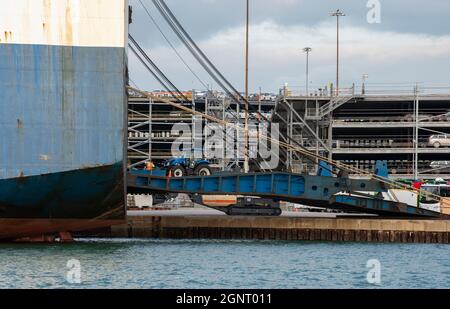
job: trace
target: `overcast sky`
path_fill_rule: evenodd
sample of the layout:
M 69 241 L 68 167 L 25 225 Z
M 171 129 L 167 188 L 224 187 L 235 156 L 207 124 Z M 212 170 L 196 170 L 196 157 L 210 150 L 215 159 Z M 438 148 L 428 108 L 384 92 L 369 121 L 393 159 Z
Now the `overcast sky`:
M 312 89 L 334 81 L 336 68 L 336 19 L 329 16 L 330 12 L 339 8 L 346 13 L 341 22 L 341 87 L 349 86 L 353 83 L 361 84 L 362 74 L 369 74 L 368 82 L 373 84 L 396 83 L 412 84 L 418 82 L 433 86 L 444 85 L 450 86 L 450 0 L 381 0 L 381 23 L 369 23 L 367 16 L 370 9 L 366 0 L 251 0 L 250 85 L 252 91 L 275 92 L 287 82 L 292 88 L 304 89 L 306 57 L 302 52 L 303 47 L 309 46 L 313 49 L 310 60 L 310 80 Z M 245 0 L 165 0 L 185 28 L 213 62 L 238 89 L 244 90 Z M 180 89 L 203 89 L 202 85 L 180 60 L 148 17 L 139 1 L 143 2 L 178 51 L 205 83 L 218 88 L 190 55 L 160 16 L 150 0 L 130 0 L 133 10 L 134 19 L 130 29 L 131 34 L 138 40 L 157 64 Z M 132 80 L 141 88 L 152 90 L 161 88 L 130 53 L 130 68 Z

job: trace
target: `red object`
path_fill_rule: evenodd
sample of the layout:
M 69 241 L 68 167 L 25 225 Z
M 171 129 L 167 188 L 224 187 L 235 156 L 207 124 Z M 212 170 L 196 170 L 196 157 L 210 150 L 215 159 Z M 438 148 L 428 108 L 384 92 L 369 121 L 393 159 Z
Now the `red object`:
M 413 185 L 414 189 L 421 189 L 421 188 L 424 183 L 425 182 L 422 181 L 418 182 L 414 182 Z

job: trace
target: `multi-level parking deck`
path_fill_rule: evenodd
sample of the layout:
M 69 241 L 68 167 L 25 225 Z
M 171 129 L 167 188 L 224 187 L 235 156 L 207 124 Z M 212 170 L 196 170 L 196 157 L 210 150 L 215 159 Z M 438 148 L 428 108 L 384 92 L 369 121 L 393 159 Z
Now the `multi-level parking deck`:
M 450 157 L 450 147 L 430 143 L 430 137 L 435 135 L 450 136 L 450 94 L 424 94 L 416 88 L 411 94 L 386 95 L 376 94 L 342 94 L 338 97 L 326 96 L 295 96 L 287 92 L 278 100 L 273 120 L 282 123 L 282 131 L 304 147 L 317 153 L 369 171 L 373 169 L 376 160 L 387 160 L 390 174 L 398 178 L 450 178 L 450 166 L 446 166 Z M 314 164 L 297 158 L 288 153 L 287 169 L 303 172 L 314 170 Z
M 172 146 L 175 141 L 181 141 L 188 148 L 185 155 L 190 155 L 195 149 L 194 142 L 200 140 L 202 146 L 208 133 L 205 128 L 208 123 L 208 119 L 202 119 L 187 112 L 182 111 L 156 99 L 151 100 L 137 93 L 130 93 L 128 104 L 128 167 L 143 167 L 147 161 L 164 161 L 173 157 Z M 236 103 L 231 99 L 212 94 L 204 94 L 197 96 L 188 95 L 192 101 L 182 103 L 184 106 L 216 118 L 234 123 L 244 122 L 244 114 Z M 276 104 L 273 100 L 263 97 L 263 99 L 249 101 L 251 105 L 262 113 L 270 113 Z M 225 160 L 212 160 L 214 165 L 219 168 L 224 168 L 229 165 L 239 163 L 239 158 L 234 159 L 229 158 Z M 182 137 L 172 128 L 180 124 L 187 124 L 192 132 L 184 132 Z

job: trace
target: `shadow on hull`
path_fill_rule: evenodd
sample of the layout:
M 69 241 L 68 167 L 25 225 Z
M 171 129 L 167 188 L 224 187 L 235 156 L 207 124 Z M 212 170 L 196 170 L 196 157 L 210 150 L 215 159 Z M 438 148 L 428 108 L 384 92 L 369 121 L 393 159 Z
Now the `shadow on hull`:
M 10 179 L 0 180 L 0 239 L 7 239 L 62 232 L 74 232 L 105 227 L 122 223 L 126 218 L 125 193 L 122 162 L 112 165 L 52 174 Z

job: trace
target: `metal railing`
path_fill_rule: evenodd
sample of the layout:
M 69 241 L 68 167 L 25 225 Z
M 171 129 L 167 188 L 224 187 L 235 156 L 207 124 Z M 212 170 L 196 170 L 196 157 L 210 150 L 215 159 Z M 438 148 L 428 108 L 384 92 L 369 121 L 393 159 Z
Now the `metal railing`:
M 295 85 L 286 85 L 280 88 L 280 95 L 287 97 L 301 97 L 322 98 L 344 96 L 413 96 L 417 93 L 421 96 L 439 96 L 446 95 L 450 96 L 450 85 L 429 84 L 421 83 L 368 83 L 364 84 L 353 84 L 349 87 L 344 87 L 337 90 L 333 88 L 332 84 L 326 86 L 320 85 L 311 86 L 310 89 L 315 89 L 306 94 L 305 86 Z

